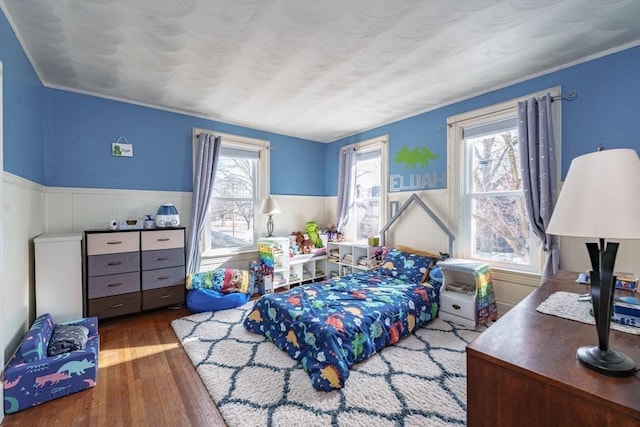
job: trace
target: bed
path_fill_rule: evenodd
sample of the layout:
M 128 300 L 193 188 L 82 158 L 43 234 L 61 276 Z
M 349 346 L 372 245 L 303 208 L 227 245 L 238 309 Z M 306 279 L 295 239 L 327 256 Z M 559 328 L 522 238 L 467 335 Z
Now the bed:
M 313 387 L 318 390 L 329 391 L 343 387 L 349 375 L 349 369 L 353 364 L 366 359 L 387 345 L 391 345 L 436 317 L 438 310 L 439 287 L 422 280 L 435 260 L 397 250 L 391 250 L 381 267 L 376 271 L 366 271 L 294 288 L 286 292 L 265 295 L 258 299 L 243 324 L 247 330 L 263 335 L 281 349 L 300 362 L 311 378 Z M 415 274 L 405 274 L 409 269 Z
M 313 387 L 318 390 L 327 391 L 342 388 L 349 376 L 349 370 L 352 365 L 366 359 L 386 346 L 395 344 L 402 338 L 434 319 L 438 314 L 440 281 L 428 280 L 440 255 L 411 250 L 403 247 L 390 249 L 377 269 L 348 275 L 298 287 L 282 293 L 267 294 L 258 299 L 244 321 L 244 327 L 251 332 L 263 335 L 301 364 L 310 377 Z M 434 218 L 433 212 L 414 194 L 381 231 L 385 232 L 411 202 L 416 201 Z

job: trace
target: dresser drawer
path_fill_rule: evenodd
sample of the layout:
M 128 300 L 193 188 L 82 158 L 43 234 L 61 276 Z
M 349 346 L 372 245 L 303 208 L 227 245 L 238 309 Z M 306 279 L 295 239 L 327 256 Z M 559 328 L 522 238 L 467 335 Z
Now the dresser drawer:
M 93 277 L 89 277 L 87 281 L 87 298 L 92 299 L 140 291 L 140 272 L 134 272 L 111 275 Z
M 177 229 L 175 230 L 166 230 L 146 231 L 141 233 L 141 250 L 145 251 L 148 250 L 155 250 L 177 248 L 185 247 L 184 240 L 184 229 Z
M 142 309 L 146 310 L 159 307 L 163 307 L 168 305 L 184 303 L 185 299 L 185 289 L 184 285 L 180 285 L 156 289 L 144 290 L 142 296 Z
M 183 266 L 169 268 L 152 270 L 146 270 L 142 272 L 142 289 L 146 290 L 172 286 L 176 285 L 180 285 L 184 286 L 186 278 L 185 273 L 185 267 Z
M 136 231 L 137 232 L 116 232 L 87 234 L 86 244 L 87 246 L 86 251 L 89 256 L 94 255 L 140 251 L 140 233 Z
M 474 295 L 468 295 L 460 293 L 450 292 L 442 292 L 440 295 L 440 311 L 449 313 L 454 315 L 460 317 L 472 320 L 475 322 L 476 315 Z
M 96 316 L 101 319 L 109 318 L 132 313 L 136 313 L 140 311 L 141 303 L 141 294 L 138 292 L 95 299 L 88 301 L 88 316 Z
M 115 253 L 100 255 L 93 255 L 88 257 L 87 274 L 89 277 L 106 275 L 138 271 L 140 270 L 140 252 L 127 252 L 125 253 Z
M 141 263 L 142 270 L 146 270 L 182 266 L 185 264 L 185 257 L 184 248 L 177 248 L 173 249 L 169 249 L 146 251 L 142 252 L 142 258 Z

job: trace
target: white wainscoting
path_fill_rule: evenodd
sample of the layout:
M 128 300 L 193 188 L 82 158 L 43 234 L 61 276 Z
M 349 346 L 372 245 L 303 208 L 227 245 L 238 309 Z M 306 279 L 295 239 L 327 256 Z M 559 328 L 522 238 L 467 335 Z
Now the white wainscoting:
M 146 214 L 150 214 L 154 217 L 159 206 L 164 203 L 173 203 L 178 210 L 180 216 L 181 224 L 187 226 L 190 218 L 191 200 L 191 192 L 173 192 L 130 190 L 83 188 L 48 187 L 46 191 L 47 220 L 46 225 L 47 233 L 81 232 L 87 229 L 107 229 L 110 220 L 144 219 Z
M 177 208 L 180 215 L 181 225 L 189 227 L 190 223 L 191 192 L 173 192 L 55 187 L 47 187 L 46 192 L 46 229 L 47 233 L 81 232 L 87 229 L 106 229 L 110 220 L 135 219 L 143 219 L 147 213 L 155 217 L 158 206 L 164 203 L 173 203 Z M 303 231 L 307 221 L 316 221 L 321 228 L 327 224 L 326 197 L 273 195 L 280 207 L 281 213 L 274 215 L 274 235 L 286 236 L 297 230 Z M 248 263 L 257 257 L 256 252 L 248 252 L 202 260 L 202 269 L 206 270 L 222 266 L 232 268 L 246 268 Z M 261 236 L 266 233 L 267 215 L 261 215 L 257 218 Z
M 35 316 L 34 255 L 33 238 L 45 232 L 45 187 L 9 173 L 3 172 L 3 246 L 2 250 L 4 267 L 0 291 L 3 295 L 3 302 L 0 325 L 4 341 L 2 345 L 4 360 L 8 360 L 21 341 L 30 325 L 30 319 Z

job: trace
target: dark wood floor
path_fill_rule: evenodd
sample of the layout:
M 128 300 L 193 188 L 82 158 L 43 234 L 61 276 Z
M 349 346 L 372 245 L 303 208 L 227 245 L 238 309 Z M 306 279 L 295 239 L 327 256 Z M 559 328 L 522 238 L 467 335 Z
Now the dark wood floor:
M 190 314 L 184 307 L 177 310 L 161 309 L 137 315 L 99 321 L 100 347 L 98 380 L 95 387 L 9 415 L 4 415 L 3 426 L 220 426 L 225 426 L 224 421 L 169 324 L 174 319 Z

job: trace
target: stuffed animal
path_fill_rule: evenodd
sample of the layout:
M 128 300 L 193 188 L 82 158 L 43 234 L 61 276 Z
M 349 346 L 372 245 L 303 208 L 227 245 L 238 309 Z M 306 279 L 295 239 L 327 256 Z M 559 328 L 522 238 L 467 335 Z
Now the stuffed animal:
M 305 233 L 303 236 L 303 242 L 301 247 L 302 249 L 302 253 L 305 254 L 310 254 L 311 250 L 314 246 L 313 242 L 309 238 L 308 234 Z
M 306 233 L 313 244 L 317 248 L 323 247 L 323 243 L 318 232 L 318 224 L 314 221 L 308 221 L 306 224 Z

